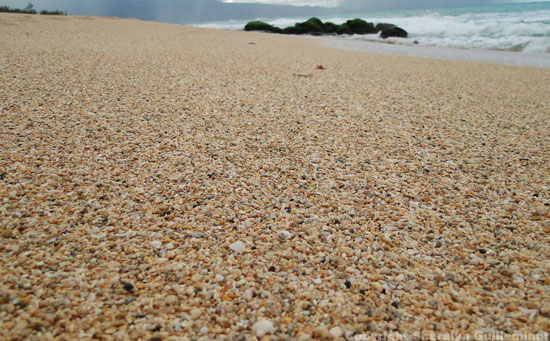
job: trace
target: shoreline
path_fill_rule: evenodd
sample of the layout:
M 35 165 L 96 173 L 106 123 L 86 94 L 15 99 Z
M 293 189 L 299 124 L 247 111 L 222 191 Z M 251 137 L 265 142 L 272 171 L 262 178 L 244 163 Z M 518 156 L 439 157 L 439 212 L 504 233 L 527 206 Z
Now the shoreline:
M 543 68 L 550 68 L 550 53 L 534 53 L 492 49 L 461 48 L 449 47 L 428 46 L 409 43 L 404 44 L 390 40 L 386 41 L 366 38 L 364 39 L 352 39 L 345 37 L 341 37 L 328 35 L 324 36 L 306 35 L 287 35 L 293 37 L 311 39 L 319 41 L 321 46 L 343 50 L 365 52 L 386 55 L 427 58 L 456 61 L 476 62 L 501 65 L 534 67 Z M 233 32 L 247 32 L 243 29 L 235 29 L 219 28 L 196 25 L 189 25 L 193 27 Z M 257 32 L 263 34 L 275 34 L 277 33 Z
M 368 40 L 350 39 L 334 37 L 317 37 L 311 36 L 314 40 L 319 40 L 321 45 L 333 48 L 345 50 L 413 57 L 432 58 L 446 60 L 462 61 L 521 66 L 546 68 L 550 68 L 550 54 L 520 52 L 496 50 L 474 49 L 427 46 L 411 44 L 403 44 L 380 41 Z

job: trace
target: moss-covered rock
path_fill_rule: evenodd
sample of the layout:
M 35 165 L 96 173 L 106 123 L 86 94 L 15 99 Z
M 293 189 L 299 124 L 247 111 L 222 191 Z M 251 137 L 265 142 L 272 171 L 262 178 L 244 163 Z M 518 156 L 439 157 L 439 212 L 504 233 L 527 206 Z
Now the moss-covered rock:
M 381 38 L 394 37 L 408 37 L 406 31 L 392 24 L 380 23 L 376 25 L 358 18 L 349 20 L 340 25 L 329 22 L 323 23 L 319 18 L 313 17 L 306 21 L 297 23 L 293 26 L 288 27 L 281 29 L 261 21 L 252 21 L 246 24 L 245 31 L 259 31 L 288 34 L 308 34 L 315 35 L 336 34 L 340 35 L 347 34 L 371 34 L 381 32 Z
M 388 23 L 378 23 L 375 27 L 377 33 L 386 29 L 388 29 L 396 26 L 396 25 Z
M 395 26 L 382 30 L 380 34 L 381 38 L 385 39 L 391 37 L 399 37 L 406 38 L 408 37 L 408 33 L 403 29 L 399 27 Z
M 318 25 L 318 26 L 323 27 L 324 25 L 324 24 L 319 18 L 313 17 L 309 19 L 305 22 L 307 22 Z
M 291 27 L 287 27 L 283 29 L 282 28 L 282 33 L 285 34 L 296 34 L 296 31 L 294 26 L 289 26 Z
M 282 33 L 282 30 L 279 28 L 266 23 L 261 21 L 252 21 L 248 23 L 247 23 L 245 27 L 245 31 L 260 31 L 278 33 Z
M 351 31 L 355 34 L 366 34 L 377 33 L 377 32 L 373 23 L 370 23 L 358 18 L 350 20 L 349 20 L 343 25 L 347 25 Z
M 353 31 L 345 24 L 341 24 L 343 25 L 339 25 L 336 31 L 336 32 L 338 35 L 349 34 L 353 34 Z
M 331 22 L 325 22 L 324 25 L 325 33 L 330 34 L 336 33 L 337 29 L 338 29 L 339 25 L 337 25 Z
M 321 34 L 325 33 L 324 26 L 324 25 L 320 19 L 314 17 L 304 22 L 298 23 L 296 23 L 294 27 L 295 29 L 295 34 Z

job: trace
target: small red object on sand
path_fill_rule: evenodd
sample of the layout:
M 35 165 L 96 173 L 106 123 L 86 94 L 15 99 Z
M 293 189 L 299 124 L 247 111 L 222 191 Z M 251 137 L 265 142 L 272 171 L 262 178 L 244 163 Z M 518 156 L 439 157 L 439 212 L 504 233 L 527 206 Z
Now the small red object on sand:
M 325 69 L 322 65 L 318 65 L 317 64 L 316 69 L 321 70 L 325 70 Z

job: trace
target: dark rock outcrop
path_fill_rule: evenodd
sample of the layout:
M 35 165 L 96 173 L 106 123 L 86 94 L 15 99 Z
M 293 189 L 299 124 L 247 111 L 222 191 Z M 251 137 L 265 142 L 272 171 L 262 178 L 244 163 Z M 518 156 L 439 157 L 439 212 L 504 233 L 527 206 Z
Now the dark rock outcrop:
M 386 29 L 391 28 L 396 26 L 396 25 L 388 23 L 378 23 L 375 27 L 377 33 Z
M 381 38 L 385 39 L 391 37 L 398 37 L 407 38 L 408 34 L 407 32 L 399 27 L 395 26 L 384 29 L 380 33 Z
M 279 28 L 261 21 L 252 21 L 247 23 L 245 27 L 245 31 L 260 31 L 276 33 L 282 33 L 282 30 Z
M 316 17 L 312 17 L 306 21 L 297 23 L 293 26 L 288 27 L 281 29 L 261 21 L 250 21 L 245 27 L 245 31 L 260 31 L 287 34 L 296 34 L 300 35 L 304 34 L 319 35 L 331 35 L 335 34 L 339 35 L 348 34 L 350 35 L 355 34 L 374 34 L 381 32 L 381 38 L 394 37 L 407 37 L 406 31 L 392 24 L 382 23 L 376 25 L 358 18 L 349 20 L 340 25 L 329 22 L 324 23 Z
M 346 23 L 342 24 L 348 26 L 351 31 L 355 34 L 370 34 L 377 33 L 377 32 L 373 23 L 367 22 L 361 19 L 356 18 L 356 19 L 346 21 Z

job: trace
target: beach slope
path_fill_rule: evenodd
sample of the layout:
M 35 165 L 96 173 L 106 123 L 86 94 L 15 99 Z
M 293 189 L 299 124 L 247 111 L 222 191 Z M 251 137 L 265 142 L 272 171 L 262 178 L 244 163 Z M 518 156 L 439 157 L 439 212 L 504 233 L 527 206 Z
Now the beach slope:
M 35 16 L 0 14 L 0 302 L 0 339 L 117 339 L 176 340 L 182 337 L 223 338 L 276 336 L 280 339 L 334 338 L 361 339 L 387 332 L 447 335 L 483 333 L 537 333 L 550 330 L 550 132 L 550 69 L 521 67 L 372 54 L 326 48 L 309 38 L 216 30 L 111 18 Z

